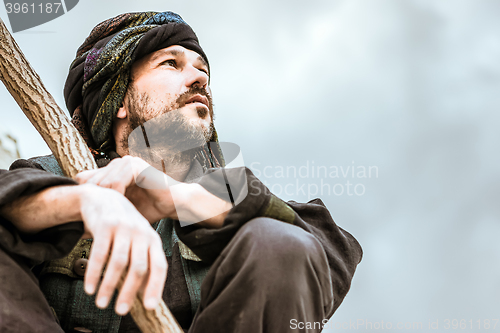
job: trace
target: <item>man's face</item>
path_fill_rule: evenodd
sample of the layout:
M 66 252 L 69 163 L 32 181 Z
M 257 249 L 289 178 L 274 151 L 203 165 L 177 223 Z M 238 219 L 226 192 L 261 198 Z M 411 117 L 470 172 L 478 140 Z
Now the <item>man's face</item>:
M 151 53 L 133 64 L 131 71 L 129 88 L 124 99 L 124 105 L 119 111 L 117 117 L 117 123 L 115 127 L 115 139 L 117 139 L 117 152 L 121 154 L 119 150 L 120 142 L 127 148 L 126 140 L 133 129 L 147 121 L 166 113 L 171 113 L 177 125 L 180 121 L 184 123 L 186 130 L 202 132 L 205 137 L 210 137 L 212 130 L 213 110 L 210 92 L 208 85 L 208 66 L 199 54 L 178 45 L 176 45 Z

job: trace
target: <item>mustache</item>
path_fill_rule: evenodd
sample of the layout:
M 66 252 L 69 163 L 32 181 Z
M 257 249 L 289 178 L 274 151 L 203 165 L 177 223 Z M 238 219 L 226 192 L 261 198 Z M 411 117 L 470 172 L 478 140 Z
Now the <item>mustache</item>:
M 187 101 L 193 96 L 198 94 L 203 96 L 206 97 L 209 103 L 209 109 L 212 117 L 213 115 L 213 104 L 211 96 L 208 93 L 204 88 L 198 87 L 191 87 L 189 90 L 181 94 L 176 100 L 176 108 L 180 108 L 185 106 Z

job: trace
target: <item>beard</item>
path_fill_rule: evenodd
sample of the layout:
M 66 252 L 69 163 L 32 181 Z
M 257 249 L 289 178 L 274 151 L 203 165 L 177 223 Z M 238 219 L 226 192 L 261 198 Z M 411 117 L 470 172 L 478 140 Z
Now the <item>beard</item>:
M 126 106 L 128 111 L 128 124 L 121 143 L 130 155 L 140 157 L 159 169 L 165 171 L 165 162 L 169 165 L 184 164 L 191 161 L 197 151 L 211 139 L 214 131 L 213 120 L 213 106 L 211 96 L 202 88 L 194 87 L 179 96 L 171 105 L 159 108 L 151 106 L 151 100 L 147 93 L 140 93 L 130 84 Z M 203 107 L 196 107 L 198 119 L 190 119 L 180 110 L 192 96 L 197 94 L 204 96 L 209 100 L 208 110 Z M 207 115 L 209 111 L 211 122 L 208 128 L 202 121 Z

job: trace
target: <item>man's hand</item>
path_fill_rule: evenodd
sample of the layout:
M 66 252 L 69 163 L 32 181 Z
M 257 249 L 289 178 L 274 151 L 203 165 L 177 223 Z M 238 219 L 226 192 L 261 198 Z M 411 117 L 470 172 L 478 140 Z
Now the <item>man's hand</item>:
M 90 170 L 79 173 L 74 179 L 81 184 L 92 184 L 115 190 L 124 195 L 130 200 L 141 214 L 151 223 L 153 223 L 165 217 L 176 218 L 176 211 L 169 185 L 177 183 L 176 181 L 156 169 L 140 158 L 126 155 L 124 158 L 117 158 L 111 161 L 106 167 L 94 170 Z
M 167 264 L 160 237 L 151 227 L 149 223 L 135 208 L 127 199 L 115 191 L 101 188 L 96 192 L 96 186 L 90 185 L 84 185 L 93 189 L 89 191 L 83 191 L 81 202 L 81 215 L 86 228 L 93 238 L 92 248 L 85 275 L 85 291 L 90 294 L 94 293 L 104 267 L 106 264 L 106 270 L 98 291 L 96 299 L 97 307 L 106 308 L 122 275 L 126 270 L 127 274 L 116 303 L 116 312 L 121 315 L 125 315 L 131 308 L 135 296 L 138 292 L 143 293 L 144 306 L 151 310 L 155 308 L 161 299 L 163 288 L 166 278 Z
M 84 286 L 87 293 L 93 294 L 100 279 L 102 270 L 106 265 L 106 270 L 97 294 L 96 303 L 98 307 L 103 308 L 107 306 L 123 272 L 128 272 L 116 303 L 116 312 L 124 316 L 129 310 L 136 294 L 143 294 L 144 307 L 153 310 L 160 301 L 166 277 L 167 264 L 159 235 L 151 227 L 147 220 L 140 214 L 129 200 L 116 191 L 92 185 L 81 185 L 79 186 L 55 186 L 25 197 L 21 197 L 0 209 L 0 213 L 17 227 L 21 231 L 27 233 L 35 233 L 47 228 L 73 221 L 84 221 L 85 233 L 82 238 L 94 238 L 92 249 L 86 271 Z
M 210 193 L 198 184 L 190 184 L 178 182 L 151 166 L 139 157 L 126 156 L 122 158 L 116 158 L 103 168 L 81 172 L 74 178 L 81 184 L 93 184 L 115 190 L 125 195 L 135 206 L 139 212 L 145 216 L 151 224 L 163 218 L 181 219 L 186 222 L 198 222 L 199 226 L 210 228 L 218 228 L 222 226 L 227 213 L 232 207 L 231 203 L 221 199 Z

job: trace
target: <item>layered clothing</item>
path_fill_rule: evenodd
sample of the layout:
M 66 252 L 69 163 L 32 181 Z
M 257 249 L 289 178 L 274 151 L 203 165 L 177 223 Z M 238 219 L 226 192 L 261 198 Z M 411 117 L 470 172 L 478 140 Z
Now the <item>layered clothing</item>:
M 153 225 L 161 236 L 165 253 L 169 264 L 169 270 L 163 296 L 165 301 L 182 327 L 187 333 L 194 320 L 205 320 L 201 313 L 209 307 L 208 301 L 203 302 L 203 283 L 214 280 L 220 267 L 234 264 L 221 263 L 221 252 L 228 251 L 230 242 L 243 237 L 238 234 L 247 223 L 258 218 L 268 218 L 283 224 L 284 234 L 287 234 L 285 224 L 293 226 L 292 232 L 304 232 L 312 237 L 325 257 L 320 280 L 329 281 L 323 284 L 323 294 L 312 296 L 325 306 L 321 315 L 328 319 L 338 307 L 349 289 L 354 272 L 362 256 L 361 248 L 356 240 L 347 232 L 336 225 L 323 203 L 318 198 L 308 203 L 285 202 L 275 196 L 246 168 L 226 169 L 232 179 L 240 179 L 246 182 L 247 186 L 240 186 L 241 192 L 233 192 L 232 196 L 238 204 L 229 211 L 220 229 L 212 229 L 202 228 L 195 224 L 182 227 L 178 220 L 164 219 Z M 106 310 L 97 309 L 94 305 L 95 298 L 84 293 L 82 276 L 78 276 L 73 269 L 69 275 L 63 269 L 74 267 L 74 261 L 86 255 L 85 253 L 57 261 L 55 265 L 50 263 L 40 269 L 41 288 L 58 317 L 64 330 L 68 333 L 81 326 L 96 332 L 139 332 L 129 316 L 122 318 L 113 313 L 112 305 Z M 28 160 L 20 160 L 13 164 L 14 172 L 43 169 L 57 173 L 61 173 L 58 165 L 54 158 L 50 156 Z M 204 170 L 199 163 L 190 170 L 189 178 L 198 180 L 199 184 L 217 196 L 220 188 L 214 181 L 215 177 L 198 177 L 216 169 Z M 266 244 L 276 242 L 286 252 L 287 245 L 279 241 L 280 236 L 266 240 Z M 283 271 L 279 278 L 285 280 L 293 280 L 292 272 Z M 60 180 L 65 179 L 67 184 L 73 181 L 62 177 L 56 177 Z M 10 194 L 10 200 L 22 194 Z M 213 282 L 204 289 L 213 290 Z M 240 250 L 241 244 L 252 245 L 242 242 L 236 245 Z M 207 291 L 205 298 L 214 297 Z M 237 287 L 243 290 L 248 286 L 242 285 Z M 323 254 L 312 257 L 322 258 Z M 223 307 L 228 304 L 215 304 Z M 307 284 L 301 281 L 298 285 Z M 264 280 L 270 277 L 263 276 Z

